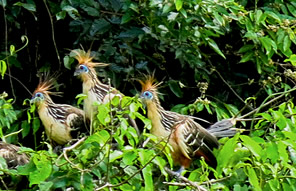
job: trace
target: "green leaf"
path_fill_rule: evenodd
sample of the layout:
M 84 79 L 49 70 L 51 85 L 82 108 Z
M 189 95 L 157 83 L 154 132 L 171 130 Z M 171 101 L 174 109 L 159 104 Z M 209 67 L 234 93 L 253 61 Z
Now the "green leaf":
M 39 118 L 35 118 L 34 117 L 32 126 L 33 130 L 34 135 L 38 130 L 40 127 L 40 122 Z
M 281 159 L 283 164 L 284 164 L 284 166 L 288 163 L 289 157 L 287 150 L 287 144 L 286 146 L 283 142 L 279 141 L 277 147 L 278 145 L 278 150 L 280 158 Z
M 4 75 L 7 69 L 7 66 L 5 61 L 4 60 L 0 60 L 0 70 L 2 78 L 3 79 L 4 79 Z
M 103 104 L 99 104 L 101 105 L 98 105 L 98 112 L 97 117 L 99 120 L 99 122 L 103 124 L 104 125 L 105 125 L 110 122 L 111 122 L 111 118 L 109 112 L 109 107 L 108 109 L 107 105 Z
M 62 7 L 62 10 L 66 11 L 69 15 L 69 16 L 75 20 L 78 19 L 79 15 L 79 13 L 77 9 L 69 5 L 65 5 L 67 6 Z
M 32 4 L 19 2 L 13 4 L 16 6 L 20 6 L 28 10 L 28 11 L 32 11 L 35 12 L 36 10 L 36 6 L 34 2 L 32 0 L 31 3 Z
M 87 95 L 82 93 L 83 94 L 79 94 L 74 98 L 77 99 L 78 97 L 77 104 L 78 105 L 80 105 L 83 100 L 87 98 Z
M 52 171 L 52 166 L 51 161 L 47 159 L 47 157 L 45 153 L 41 152 L 39 155 L 34 155 L 33 157 L 33 161 L 36 167 L 36 170 L 29 173 L 30 186 L 34 185 L 35 184 L 40 184 L 41 182 L 46 180 L 50 175 Z
M 5 8 L 7 4 L 7 1 L 5 0 L 1 0 L 0 2 L 0 6 L 1 4 L 3 8 Z
M 116 96 L 112 98 L 111 103 L 112 105 L 116 107 L 117 106 L 118 106 L 120 101 L 120 97 L 118 96 Z
M 256 191 L 258 191 L 262 190 L 259 184 L 259 181 L 257 175 L 255 171 L 252 167 L 248 166 L 247 165 L 247 170 L 248 178 L 250 182 L 250 183 L 254 188 Z
M 255 16 L 256 24 L 258 24 L 263 21 L 264 21 L 263 16 L 262 18 L 263 14 L 263 13 L 260 9 L 256 11 Z
M 291 55 L 289 59 L 285 59 L 284 62 L 292 62 L 290 63 L 294 66 L 296 66 L 296 54 L 292 54 L 294 55 Z
M 183 97 L 183 93 L 179 85 L 178 81 L 174 80 L 170 80 L 169 83 L 170 90 L 178 97 L 180 98 Z
M 242 53 L 247 52 L 253 50 L 254 47 L 256 47 L 252 44 L 245 44 L 244 46 L 239 49 L 238 53 Z
M 111 27 L 111 23 L 106 20 L 102 18 L 100 19 L 96 19 L 91 26 L 90 31 L 91 32 L 89 32 L 91 36 L 95 36 L 98 35 L 103 34 L 108 31 Z
M 222 16 L 220 16 L 218 12 L 214 11 L 216 12 L 213 13 L 214 17 L 219 24 L 221 26 L 225 26 L 225 22 Z
M 260 145 L 256 142 L 250 137 L 245 135 L 241 135 L 240 138 L 243 142 L 244 145 L 258 158 L 260 158 L 263 154 L 264 153 Z
M 9 169 L 8 168 L 8 167 L 5 159 L 1 156 L 0 157 L 0 169 L 3 170 Z M 2 172 L 1 170 L 0 175 L 3 175 L 4 174 L 3 171 Z
M 226 59 L 226 58 L 218 46 L 215 41 L 209 38 L 207 40 L 211 48 L 217 53 L 225 59 Z
M 133 151 L 127 151 L 129 152 L 125 152 L 123 153 L 123 157 L 122 161 L 123 161 L 125 165 L 131 165 L 135 162 L 133 162 L 137 157 L 137 153 Z
M 126 12 L 122 17 L 121 20 L 121 24 L 124 24 L 128 22 L 132 19 L 132 16 L 130 12 Z
M 227 141 L 218 154 L 217 159 L 217 173 L 220 175 L 222 172 L 223 168 L 227 167 L 228 164 L 234 153 L 234 150 L 237 144 L 237 141 L 239 136 L 237 133 L 237 135 Z
M 286 5 L 291 14 L 295 17 L 296 17 L 296 10 L 294 6 L 287 3 L 286 4 Z
M 147 165 L 142 171 L 144 177 L 145 191 L 149 191 L 154 190 L 153 180 L 152 176 L 153 178 L 152 169 L 152 165 L 151 163 Z
M 114 150 L 110 155 L 110 159 L 109 159 L 111 163 L 120 158 L 122 158 L 123 154 L 123 152 L 118 150 Z
M 51 189 L 51 187 L 55 184 L 52 182 L 41 182 L 39 185 L 40 191 L 50 191 Z
M 279 16 L 275 13 L 271 11 L 267 11 L 264 13 L 268 15 L 267 16 L 273 19 L 274 19 L 279 23 L 281 23 L 281 20 Z
M 27 120 L 23 121 L 22 120 L 21 129 L 23 129 L 22 132 L 22 136 L 23 138 L 27 136 L 29 134 L 30 130 L 30 126 Z
M 272 48 L 276 53 L 277 49 L 277 46 L 275 42 L 271 39 L 268 37 L 260 37 L 259 39 L 266 51 L 266 55 L 270 55 Z
M 15 46 L 14 45 L 10 45 L 10 55 L 13 55 L 15 52 Z
M 266 147 L 267 158 L 269 158 L 271 160 L 272 164 L 276 163 L 279 158 L 278 148 L 276 143 L 272 142 L 270 142 L 266 144 L 267 148 Z
M 175 5 L 178 12 L 182 7 L 183 5 L 183 0 L 175 0 Z
M 277 126 L 281 129 L 279 130 L 283 130 L 287 125 L 286 118 L 283 114 L 282 112 L 278 111 L 273 111 L 272 113 L 274 116 L 275 120 L 277 120 L 277 124 L 276 122 Z
M 65 19 L 66 15 L 66 11 L 61 11 L 57 13 L 56 16 L 57 21 L 60 20 Z
M 65 56 L 63 60 L 65 68 L 69 69 L 70 71 L 71 69 L 71 65 L 74 61 L 74 58 L 67 56 Z
M 289 49 L 290 49 L 291 44 L 291 40 L 290 40 L 289 36 L 285 36 L 284 38 L 283 47 L 284 52 L 285 52 Z

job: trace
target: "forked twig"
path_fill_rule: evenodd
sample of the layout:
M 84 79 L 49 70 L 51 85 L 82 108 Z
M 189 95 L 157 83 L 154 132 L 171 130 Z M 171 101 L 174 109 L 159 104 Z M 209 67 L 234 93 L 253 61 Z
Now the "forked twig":
M 85 171 L 79 167 L 71 161 L 69 159 L 67 155 L 67 151 L 68 152 L 74 149 L 80 145 L 80 143 L 81 145 L 84 140 L 85 142 L 86 137 L 83 137 L 83 138 L 79 140 L 74 144 L 68 147 L 65 147 L 63 150 L 63 155 L 66 161 L 67 161 L 74 167 L 80 170 L 81 171 Z

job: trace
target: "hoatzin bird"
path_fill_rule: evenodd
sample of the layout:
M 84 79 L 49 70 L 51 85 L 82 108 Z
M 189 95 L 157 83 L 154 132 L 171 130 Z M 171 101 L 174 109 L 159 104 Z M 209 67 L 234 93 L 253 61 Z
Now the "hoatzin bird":
M 29 156 L 24 153 L 18 153 L 18 152 L 20 149 L 20 147 L 12 144 L 7 143 L 0 141 L 0 156 L 4 158 L 6 161 L 7 165 L 9 168 L 13 168 L 18 166 L 23 165 L 28 163 L 30 159 Z
M 46 134 L 50 140 L 59 145 L 63 145 L 67 143 L 74 138 L 77 138 L 79 132 L 86 131 L 86 126 L 84 118 L 84 111 L 73 106 L 65 104 L 58 104 L 54 103 L 50 96 L 51 95 L 60 95 L 62 92 L 51 92 L 50 90 L 54 88 L 54 84 L 55 78 L 51 78 L 47 75 L 44 80 L 40 79 L 38 86 L 33 93 L 33 97 L 31 98 L 31 102 L 36 104 L 39 116 L 45 128 Z
M 109 64 L 93 62 L 93 58 L 95 58 L 90 55 L 90 51 L 85 52 L 81 51 L 72 50 L 78 63 L 73 76 L 78 76 L 82 79 L 83 85 L 83 93 L 87 96 L 84 100 L 84 109 L 86 118 L 92 120 L 97 112 L 97 104 L 103 104 L 107 103 L 111 100 L 117 95 L 120 99 L 125 96 L 119 91 L 109 85 L 103 83 L 98 79 L 97 74 L 95 70 L 96 67 L 101 67 L 106 66 Z M 133 126 L 139 135 L 138 128 L 134 120 L 127 115 L 126 116 L 131 126 Z
M 205 129 L 198 123 L 193 120 L 192 116 L 184 115 L 174 112 L 165 110 L 161 105 L 158 96 L 157 87 L 162 83 L 157 83 L 152 74 L 151 76 L 145 76 L 145 80 L 140 80 L 142 87 L 141 96 L 147 108 L 148 117 L 152 123 L 151 133 L 161 139 L 168 140 L 168 143 L 172 146 L 171 154 L 175 163 L 181 165 L 181 167 L 177 172 L 179 175 L 184 169 L 189 167 L 193 159 L 202 156 L 209 165 L 216 168 L 217 162 L 213 153 L 213 149 L 219 147 L 219 143 L 216 137 L 232 136 L 237 132 L 230 128 L 234 124 L 226 122 L 218 122 L 208 129 L 210 130 Z

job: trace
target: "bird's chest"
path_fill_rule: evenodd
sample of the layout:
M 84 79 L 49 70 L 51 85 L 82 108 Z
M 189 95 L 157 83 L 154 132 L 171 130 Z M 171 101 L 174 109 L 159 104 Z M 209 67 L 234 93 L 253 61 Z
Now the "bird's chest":
M 97 104 L 101 102 L 100 101 L 97 96 L 96 94 L 92 89 L 91 85 L 86 83 L 86 84 L 83 85 L 83 93 L 87 96 L 84 100 L 84 106 L 85 116 L 90 119 L 91 119 L 94 113 L 96 113 L 97 108 Z
M 148 118 L 150 119 L 152 123 L 151 134 L 152 134 L 160 138 L 165 138 L 169 136 L 170 136 L 170 131 L 166 130 L 161 122 L 161 115 L 157 112 L 157 108 L 153 105 L 148 105 Z
M 62 145 L 66 143 L 72 139 L 71 135 L 70 134 L 70 127 L 68 127 L 54 118 L 46 107 L 43 107 L 38 110 L 39 116 L 45 128 L 45 131 L 48 137 L 57 143 Z

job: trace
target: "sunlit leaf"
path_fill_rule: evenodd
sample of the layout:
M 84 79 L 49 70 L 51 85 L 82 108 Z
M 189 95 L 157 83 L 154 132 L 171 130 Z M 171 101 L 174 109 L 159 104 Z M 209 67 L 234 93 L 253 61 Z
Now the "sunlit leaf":
M 259 158 L 263 155 L 263 151 L 260 145 L 256 142 L 250 137 L 246 135 L 241 135 L 240 138 L 243 142 L 243 143 L 255 156 Z
M 183 5 L 183 0 L 175 0 L 175 5 L 178 12 L 182 7 Z

